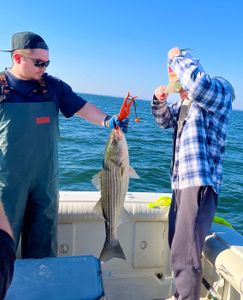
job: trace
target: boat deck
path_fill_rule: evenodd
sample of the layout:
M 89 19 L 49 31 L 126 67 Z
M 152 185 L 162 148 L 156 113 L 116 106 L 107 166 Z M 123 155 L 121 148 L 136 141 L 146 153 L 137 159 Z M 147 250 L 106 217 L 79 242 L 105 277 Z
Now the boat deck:
M 125 278 L 118 278 L 114 279 L 114 278 L 110 279 L 106 278 L 104 281 L 105 300 L 122 300 L 126 299 L 133 300 L 162 300 L 167 299 L 169 294 L 172 287 L 168 284 L 167 285 L 162 283 L 160 285 L 151 277 L 142 277 L 132 278 L 132 279 L 128 276 Z M 207 298 L 201 296 L 200 300 L 207 299 Z
M 144 277 L 130 278 L 128 276 L 121 278 L 112 278 L 108 279 L 108 278 L 104 279 L 105 300 L 122 300 L 126 299 L 133 300 L 150 300 L 162 298 L 167 298 L 169 289 L 170 287 L 163 284 L 159 285 L 152 277 Z M 153 296 L 151 299 L 151 294 Z

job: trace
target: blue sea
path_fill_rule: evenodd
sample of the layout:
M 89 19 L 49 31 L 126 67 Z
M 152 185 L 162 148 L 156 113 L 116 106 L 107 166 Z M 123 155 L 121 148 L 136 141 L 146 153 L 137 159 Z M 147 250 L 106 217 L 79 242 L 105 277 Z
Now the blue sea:
M 171 192 L 170 185 L 170 177 L 169 173 L 172 148 L 172 144 L 171 131 L 162 129 L 157 126 L 152 116 L 151 111 L 150 101 L 142 100 L 136 100 L 136 108 L 138 116 L 142 121 L 139 123 L 134 123 L 135 115 L 133 107 L 131 109 L 129 128 L 126 136 L 129 148 L 130 164 L 135 168 L 141 179 L 131 179 L 129 183 L 129 191 L 150 192 Z M 84 120 L 75 116 L 69 119 L 60 116 L 59 170 L 60 172 L 60 190 L 84 191 L 95 191 L 96 189 L 91 182 L 92 177 L 102 168 L 103 155 L 110 130 L 91 124 Z M 242 194 L 243 186 L 243 128 L 242 124 L 243 116 L 243 111 L 235 111 L 232 112 L 227 137 L 225 158 L 223 168 L 223 179 L 217 215 L 222 217 L 231 223 L 233 227 L 243 235 L 243 198 Z M 94 104 L 105 112 L 111 115 L 119 112 L 123 98 L 85 94 L 79 94 L 85 99 Z

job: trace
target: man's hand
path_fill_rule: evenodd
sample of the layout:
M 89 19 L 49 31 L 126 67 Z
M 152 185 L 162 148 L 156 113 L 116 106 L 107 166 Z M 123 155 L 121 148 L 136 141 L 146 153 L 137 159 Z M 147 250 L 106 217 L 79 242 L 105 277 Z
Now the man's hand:
M 113 129 L 117 127 L 115 126 L 119 126 L 124 133 L 128 133 L 127 132 L 128 127 L 129 119 L 127 118 L 121 121 L 119 120 L 117 115 L 112 115 L 114 116 L 107 116 L 104 121 L 104 125 L 106 128 L 110 128 Z
M 169 60 L 175 57 L 176 56 L 180 55 L 181 53 L 181 52 L 180 48 L 176 47 L 175 47 L 171 49 L 170 49 L 168 53 L 168 58 Z
M 156 88 L 154 94 L 157 100 L 161 101 L 165 101 L 168 97 L 168 92 L 167 94 L 166 86 L 160 86 Z

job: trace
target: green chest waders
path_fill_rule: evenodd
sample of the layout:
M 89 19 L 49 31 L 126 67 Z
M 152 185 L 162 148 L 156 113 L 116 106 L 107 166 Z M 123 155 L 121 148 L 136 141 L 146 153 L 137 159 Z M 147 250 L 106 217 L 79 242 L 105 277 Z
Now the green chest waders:
M 51 256 L 55 256 L 57 251 L 57 227 L 58 205 L 58 191 L 57 187 L 58 175 L 58 139 L 59 135 L 58 126 L 58 113 L 54 102 L 50 101 L 38 103 L 16 103 L 4 102 L 0 103 L 0 196 L 4 206 L 15 236 L 17 248 L 21 233 L 22 258 L 39 258 Z

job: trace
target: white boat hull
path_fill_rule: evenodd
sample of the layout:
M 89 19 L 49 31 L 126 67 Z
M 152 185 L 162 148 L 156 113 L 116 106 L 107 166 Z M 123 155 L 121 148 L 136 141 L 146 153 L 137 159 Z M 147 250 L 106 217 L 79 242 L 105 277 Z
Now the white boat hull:
M 118 231 L 118 237 L 127 259 L 126 261 L 115 258 L 102 265 L 104 286 L 107 300 L 122 300 L 126 299 L 133 300 L 150 300 L 169 296 L 174 290 L 169 260 L 169 250 L 167 241 L 168 223 L 167 225 L 169 207 L 149 208 L 147 203 L 156 201 L 160 196 L 169 194 L 137 192 L 139 193 L 128 193 L 126 197 L 125 208 L 129 212 L 130 221 L 119 226 Z M 202 297 L 206 297 L 209 293 L 208 288 L 218 299 L 243 300 L 243 237 L 232 229 L 221 225 L 213 225 L 212 230 L 212 235 L 209 235 L 206 241 L 202 261 L 204 268 L 204 284 L 202 288 Z M 69 192 L 65 191 L 60 193 L 59 221 L 58 234 L 58 256 L 94 255 L 98 257 L 103 246 L 105 235 L 104 222 L 93 213 L 93 207 L 99 199 L 99 192 Z

